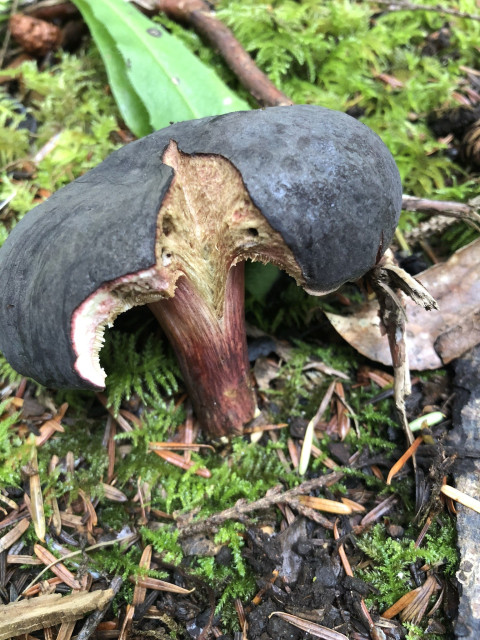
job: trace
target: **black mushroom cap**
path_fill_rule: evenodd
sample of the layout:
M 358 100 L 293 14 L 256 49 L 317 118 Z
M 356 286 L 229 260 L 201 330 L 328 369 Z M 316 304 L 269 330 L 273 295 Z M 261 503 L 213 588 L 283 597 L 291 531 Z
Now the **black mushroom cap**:
M 302 105 L 234 113 L 175 124 L 119 149 L 98 166 L 59 191 L 29 213 L 16 226 L 0 251 L 0 349 L 16 370 L 44 384 L 59 387 L 85 388 L 93 385 L 75 371 L 76 354 L 72 345 L 72 325 L 75 312 L 93 293 L 129 274 L 146 274 L 143 295 L 125 302 L 125 308 L 150 301 L 148 290 L 156 289 L 156 298 L 173 296 L 175 286 L 150 271 L 157 263 L 155 251 L 159 213 L 174 176 L 174 169 L 162 162 L 163 154 L 173 140 L 181 153 L 193 156 L 208 154 L 226 158 L 240 174 L 250 199 L 274 231 L 279 233 L 299 267 L 303 286 L 313 293 L 331 292 L 347 280 L 354 280 L 372 268 L 391 240 L 400 214 L 402 192 L 398 170 L 389 151 L 377 135 L 361 123 L 345 114 L 320 107 Z M 112 317 L 122 310 L 120 287 Z M 103 302 L 108 317 L 108 291 Z

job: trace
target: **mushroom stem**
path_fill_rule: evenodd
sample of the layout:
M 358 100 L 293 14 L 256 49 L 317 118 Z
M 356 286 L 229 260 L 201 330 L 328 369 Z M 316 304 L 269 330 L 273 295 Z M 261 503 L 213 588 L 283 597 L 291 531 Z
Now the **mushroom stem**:
M 173 298 L 152 303 L 149 306 L 165 332 L 176 353 L 185 383 L 197 417 L 202 425 L 213 437 L 230 436 L 241 433 L 244 425 L 253 418 L 256 410 L 256 399 L 250 374 L 246 339 L 244 313 L 244 262 L 229 268 L 222 315 L 220 319 L 185 276 L 180 278 Z

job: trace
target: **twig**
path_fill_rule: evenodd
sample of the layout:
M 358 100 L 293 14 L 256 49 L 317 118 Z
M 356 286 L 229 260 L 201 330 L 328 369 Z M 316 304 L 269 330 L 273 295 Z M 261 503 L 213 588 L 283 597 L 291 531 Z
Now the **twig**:
M 190 25 L 211 44 L 214 49 L 218 50 L 242 84 L 257 100 L 263 106 L 274 106 L 291 105 L 292 101 L 276 87 L 258 67 L 233 34 L 214 14 L 204 0 L 157 0 L 156 7 L 160 10 L 176 20 L 186 22 Z
M 480 21 L 480 15 L 472 14 L 454 9 L 440 6 L 441 5 L 429 5 L 413 4 L 409 2 L 404 2 L 400 1 L 396 2 L 392 2 L 388 0 L 371 0 L 373 4 L 382 5 L 387 5 L 388 11 L 403 11 L 407 10 L 412 11 L 427 11 L 450 15 L 457 17 L 471 19 L 471 20 Z
M 337 482 L 343 477 L 343 473 L 331 473 L 305 482 L 290 490 L 284 492 L 282 486 L 278 485 L 269 490 L 264 497 L 256 501 L 248 503 L 243 501 L 238 501 L 235 506 L 215 514 L 204 519 L 193 522 L 189 522 L 181 523 L 188 517 L 187 513 L 177 520 L 177 526 L 179 530 L 180 536 L 185 537 L 191 536 L 215 528 L 227 520 L 243 520 L 245 516 L 255 511 L 265 510 L 279 503 L 291 501 L 301 494 L 309 493 L 311 490 L 320 488 L 329 484 Z
M 372 278 L 371 282 L 380 306 L 380 318 L 388 338 L 394 372 L 394 397 L 397 414 L 407 437 L 409 445 L 414 441 L 408 425 L 405 406 L 405 397 L 411 394 L 411 384 L 405 337 L 406 333 L 406 318 L 404 308 L 404 302 L 397 297 L 395 290 L 391 288 L 389 283 L 384 280 L 380 273 L 378 279 Z
M 105 607 L 104 609 L 96 611 L 88 617 L 77 636 L 77 640 L 87 640 L 91 637 L 98 627 L 99 624 L 105 615 L 109 607 Z M 123 582 L 122 578 L 119 576 L 114 576 L 109 586 L 115 596 L 117 594 Z
M 403 194 L 402 199 L 402 208 L 408 211 L 419 212 L 432 215 L 440 215 L 468 221 L 479 227 L 480 225 L 480 216 L 477 212 L 478 206 L 468 203 L 464 203 L 449 201 L 439 201 L 411 196 Z

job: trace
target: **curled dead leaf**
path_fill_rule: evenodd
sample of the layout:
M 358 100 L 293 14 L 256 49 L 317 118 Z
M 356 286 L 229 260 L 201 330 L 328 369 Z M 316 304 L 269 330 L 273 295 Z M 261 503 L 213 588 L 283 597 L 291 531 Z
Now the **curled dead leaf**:
M 418 370 L 429 370 L 441 367 L 462 354 L 480 342 L 480 328 L 478 321 L 480 312 L 480 239 L 454 253 L 447 262 L 435 265 L 417 276 L 413 281 L 420 283 L 438 303 L 439 310 L 427 310 L 418 306 L 410 299 L 406 300 L 405 308 L 408 321 L 406 338 L 408 358 L 411 369 Z M 392 365 L 387 336 L 382 335 L 380 328 L 379 307 L 377 302 L 373 300 L 362 306 L 356 314 L 346 317 L 330 313 L 326 314 L 332 325 L 346 341 L 364 356 L 388 366 Z M 396 269 L 389 265 L 388 269 L 394 280 L 394 286 L 402 287 L 401 281 L 397 279 Z M 414 289 L 413 294 L 421 300 L 425 299 L 422 290 Z M 424 300 L 427 305 L 433 305 L 428 297 Z M 409 279 L 406 284 L 409 288 L 412 283 Z

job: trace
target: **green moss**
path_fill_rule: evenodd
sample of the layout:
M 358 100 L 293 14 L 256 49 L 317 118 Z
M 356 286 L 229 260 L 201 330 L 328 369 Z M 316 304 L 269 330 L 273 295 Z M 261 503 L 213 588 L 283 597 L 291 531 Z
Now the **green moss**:
M 0 155 L 0 201 L 11 198 L 9 205 L 10 215 L 5 222 L 0 222 L 0 227 L 9 229 L 32 207 L 39 188 L 51 193 L 96 165 L 118 146 L 112 140 L 111 135 L 117 128 L 117 111 L 113 99 L 107 89 L 106 76 L 97 55 L 93 49 L 88 55 L 78 56 L 61 54 L 58 64 L 44 71 L 40 71 L 34 62 L 26 62 L 16 69 L 3 72 L 21 80 L 17 101 L 27 108 L 38 124 L 37 132 L 32 136 L 26 129 L 17 129 L 21 116 L 14 113 L 15 103 L 4 99 L 0 101 L 0 124 L 5 125 L 9 121 L 8 126 L 0 126 L 0 147 L 4 155 Z M 6 173 L 6 168 L 23 159 L 29 160 L 43 149 L 41 157 L 36 163 L 35 175 L 29 183 L 13 181 Z M 43 146 L 50 144 L 49 150 Z
M 22 443 L 21 439 L 17 435 L 13 428 L 18 423 L 20 412 L 10 411 L 10 400 L 7 399 L 0 403 L 0 487 L 11 486 L 18 486 L 20 483 L 20 472 L 21 466 L 27 462 L 30 449 L 26 443 Z
M 179 369 L 175 358 L 170 351 L 167 355 L 165 342 L 157 336 L 152 333 L 145 335 L 145 326 L 133 333 L 124 333 L 119 331 L 107 332 L 105 345 L 101 353 L 101 362 L 107 373 L 106 386 L 106 392 L 110 406 L 117 414 L 122 401 L 128 401 L 134 393 L 147 406 L 154 411 L 164 412 L 166 405 L 165 398 L 170 396 L 178 390 Z
M 24 114 L 18 113 L 18 104 L 13 100 L 2 90 L 0 93 L 0 166 L 8 165 L 27 154 L 29 146 L 29 131 L 24 128 L 18 128 L 24 118 Z
M 424 562 L 437 569 L 441 568 L 445 574 L 453 574 L 458 563 L 458 554 L 456 548 L 456 532 L 455 523 L 446 516 L 441 523 L 434 523 L 427 534 L 421 547 L 417 548 L 414 541 L 415 533 L 413 529 L 402 540 L 395 540 L 386 534 L 384 526 L 378 525 L 362 536 L 357 545 L 373 562 L 369 568 L 359 571 L 357 575 L 374 586 L 378 593 L 371 597 L 371 603 L 383 610 L 394 604 L 399 598 L 412 589 L 416 588 L 409 570 L 410 565 L 420 559 Z

